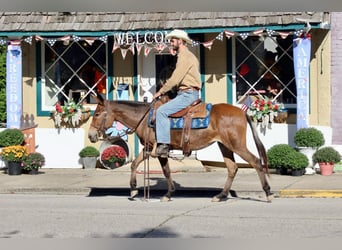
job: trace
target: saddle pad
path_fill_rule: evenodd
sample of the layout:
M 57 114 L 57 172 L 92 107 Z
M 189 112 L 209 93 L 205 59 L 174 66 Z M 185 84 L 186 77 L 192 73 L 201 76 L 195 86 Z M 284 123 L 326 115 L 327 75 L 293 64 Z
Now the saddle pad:
M 210 120 L 210 113 L 212 106 L 212 104 L 211 103 L 207 103 L 206 106 L 206 116 L 203 118 L 193 118 L 192 121 L 191 128 L 207 128 L 209 124 Z M 170 118 L 170 125 L 171 129 L 182 129 L 183 127 L 184 122 L 184 118 L 182 117 L 178 118 Z M 151 118 L 153 113 L 153 109 L 151 109 L 149 113 L 149 118 L 148 123 L 149 127 L 154 127 L 154 124 L 151 124 Z

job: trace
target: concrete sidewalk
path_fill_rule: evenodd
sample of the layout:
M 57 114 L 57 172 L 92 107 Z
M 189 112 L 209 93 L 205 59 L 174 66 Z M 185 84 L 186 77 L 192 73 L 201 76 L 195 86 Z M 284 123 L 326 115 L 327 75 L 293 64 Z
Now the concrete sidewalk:
M 127 164 L 117 169 L 111 170 L 99 168 L 91 170 L 85 169 L 55 168 L 56 169 L 41 168 L 38 175 L 32 175 L 24 174 L 16 176 L 11 176 L 7 174 L 5 170 L 0 170 L 0 193 L 5 194 L 25 194 L 29 193 L 50 194 L 79 194 L 86 195 L 99 194 L 122 195 L 129 196 L 130 164 Z M 329 176 L 323 176 L 319 174 L 298 176 L 284 175 L 280 175 L 271 171 L 269 180 L 272 192 L 278 197 L 342 197 L 342 172 L 336 172 Z M 225 168 L 217 167 L 210 167 L 210 173 L 205 169 L 199 161 L 189 159 L 181 161 L 170 160 L 170 164 L 172 171 L 172 177 L 176 186 L 176 190 L 182 190 L 182 193 L 197 191 L 198 195 L 207 193 L 215 195 L 222 189 L 226 178 L 227 172 Z M 250 168 L 240 168 L 232 186 L 234 193 L 240 197 L 252 195 L 265 196 L 255 170 Z M 146 174 L 144 174 L 144 163 L 139 166 L 137 175 L 138 187 L 142 191 L 149 183 L 150 193 L 157 192 L 166 192 L 166 184 L 165 179 L 156 160 L 152 159 L 150 162 L 148 172 L 146 163 Z M 177 197 L 177 193 L 173 196 Z

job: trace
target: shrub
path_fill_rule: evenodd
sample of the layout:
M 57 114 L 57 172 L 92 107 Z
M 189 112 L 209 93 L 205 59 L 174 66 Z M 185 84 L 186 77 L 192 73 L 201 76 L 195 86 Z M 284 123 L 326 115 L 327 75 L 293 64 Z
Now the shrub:
M 294 136 L 294 143 L 299 147 L 319 147 L 323 145 L 324 145 L 325 142 L 323 134 L 321 131 L 313 127 L 309 127 L 311 128 L 302 128 L 296 131 L 295 135 Z
M 287 168 L 288 166 L 288 156 L 286 156 L 292 153 L 292 152 L 296 152 L 296 150 L 287 144 L 277 144 L 273 146 L 267 151 L 268 162 L 270 168 L 279 168 L 283 167 Z
M 341 156 L 338 151 L 334 149 L 335 148 L 328 146 L 330 147 L 324 147 L 317 150 L 313 155 L 313 161 L 317 163 L 333 163 L 333 164 L 337 163 L 341 161 Z
M 81 158 L 86 157 L 98 157 L 100 154 L 99 150 L 92 146 L 87 146 L 83 148 L 79 153 L 79 155 Z
M 287 155 L 287 160 L 288 168 L 293 169 L 303 169 L 307 167 L 309 163 L 307 156 L 297 151 L 294 151 Z
M 45 158 L 41 153 L 37 152 L 33 152 L 29 154 L 23 159 L 22 164 L 24 170 L 28 170 L 37 169 L 41 167 L 45 164 Z
M 17 145 L 21 145 L 24 141 L 24 135 L 21 130 L 12 128 L 8 128 L 0 132 L 0 147 L 4 147 Z

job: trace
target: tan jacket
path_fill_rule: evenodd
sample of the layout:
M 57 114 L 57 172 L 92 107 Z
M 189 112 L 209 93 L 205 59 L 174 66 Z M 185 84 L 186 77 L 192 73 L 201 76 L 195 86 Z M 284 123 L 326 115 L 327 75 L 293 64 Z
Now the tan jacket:
M 173 72 L 170 78 L 166 80 L 165 85 L 159 90 L 163 94 L 167 92 L 176 86 L 180 89 L 185 89 L 191 87 L 201 89 L 202 84 L 201 83 L 201 78 L 199 70 L 199 63 L 197 57 L 186 47 L 178 53 L 178 57 L 175 70 Z

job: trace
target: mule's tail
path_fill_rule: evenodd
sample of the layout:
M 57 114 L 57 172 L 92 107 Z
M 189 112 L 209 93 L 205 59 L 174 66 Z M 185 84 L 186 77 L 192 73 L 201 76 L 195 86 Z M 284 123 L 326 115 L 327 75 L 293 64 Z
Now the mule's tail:
M 267 155 L 266 150 L 262 142 L 259 137 L 254 124 L 253 123 L 250 117 L 246 114 L 246 116 L 247 120 L 252 132 L 253 136 L 258 152 L 261 162 L 262 166 L 265 170 L 267 175 L 269 175 L 269 171 Z

